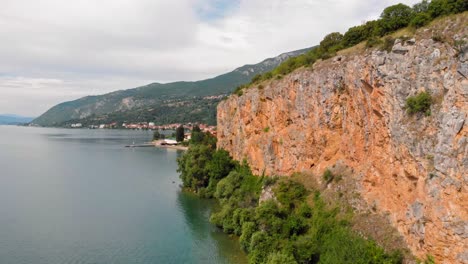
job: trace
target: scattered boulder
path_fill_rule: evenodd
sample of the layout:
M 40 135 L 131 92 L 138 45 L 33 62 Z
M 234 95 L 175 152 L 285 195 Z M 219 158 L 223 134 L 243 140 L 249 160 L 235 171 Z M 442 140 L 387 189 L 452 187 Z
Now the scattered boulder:
M 436 48 L 435 50 L 434 48 L 434 50 L 430 56 L 432 59 L 435 59 L 440 57 L 440 50 Z
M 399 43 L 395 44 L 392 49 L 392 51 L 393 53 L 405 55 L 409 50 L 408 48 L 404 47 L 401 43 L 400 41 Z
M 407 46 L 408 45 L 414 45 L 416 42 L 415 38 L 412 38 L 406 41 Z

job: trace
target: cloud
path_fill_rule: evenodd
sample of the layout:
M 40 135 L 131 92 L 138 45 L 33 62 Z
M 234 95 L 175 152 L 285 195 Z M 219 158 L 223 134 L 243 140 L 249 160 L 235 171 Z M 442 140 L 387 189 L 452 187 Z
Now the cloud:
M 214 76 L 248 63 L 254 63 L 283 52 L 316 45 L 325 34 L 335 31 L 343 32 L 349 27 L 377 17 L 385 7 L 399 2 L 387 0 L 380 1 L 336 0 L 325 1 L 313 0 L 234 0 L 178 0 L 174 1 L 158 0 L 82 0 L 78 1 L 58 0 L 3 0 L 0 12 L 0 87 L 0 112 L 11 112 L 38 115 L 57 103 L 90 94 L 96 94 L 133 87 L 155 81 L 162 82 L 182 80 L 195 80 Z M 415 4 L 415 0 L 404 0 L 406 4 Z

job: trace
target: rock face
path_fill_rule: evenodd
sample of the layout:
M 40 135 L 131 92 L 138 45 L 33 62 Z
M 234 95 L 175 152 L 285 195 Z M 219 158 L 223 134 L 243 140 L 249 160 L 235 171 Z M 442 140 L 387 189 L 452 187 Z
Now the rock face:
M 236 160 L 246 159 L 256 174 L 279 175 L 290 175 L 295 172 L 311 172 L 320 181 L 325 169 L 339 162 L 353 168 L 355 177 L 360 184 L 360 192 L 367 202 L 376 206 L 378 211 L 389 216 L 391 222 L 403 236 L 414 254 L 422 259 L 428 254 L 434 255 L 438 263 L 468 263 L 468 80 L 463 71 L 468 68 L 466 57 L 467 46 L 460 52 L 449 43 L 436 42 L 422 33 L 415 35 L 415 39 L 397 42 L 390 53 L 375 50 L 316 63 L 312 69 L 299 69 L 289 75 L 247 89 L 242 96 L 232 96 L 218 105 L 218 147 L 227 149 Z M 430 116 L 419 114 L 410 117 L 404 109 L 406 98 L 425 90 L 434 97 Z M 468 35 L 466 26 L 459 31 L 450 33 L 453 38 Z M 466 15 L 453 22 L 466 25 L 468 21 Z

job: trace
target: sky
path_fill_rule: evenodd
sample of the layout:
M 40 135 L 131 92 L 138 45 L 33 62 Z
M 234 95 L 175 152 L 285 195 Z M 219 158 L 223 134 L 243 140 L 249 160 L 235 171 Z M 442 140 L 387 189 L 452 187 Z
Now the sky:
M 0 113 L 10 113 L 28 116 L 38 116 L 56 104 L 89 95 L 103 94 L 108 92 L 136 87 L 154 82 L 191 81 L 213 77 L 246 64 L 252 64 L 285 52 L 317 45 L 324 36 L 331 32 L 345 32 L 348 28 L 379 17 L 384 8 L 400 2 L 411 6 L 419 0 L 328 0 L 106 0 L 0 0 Z

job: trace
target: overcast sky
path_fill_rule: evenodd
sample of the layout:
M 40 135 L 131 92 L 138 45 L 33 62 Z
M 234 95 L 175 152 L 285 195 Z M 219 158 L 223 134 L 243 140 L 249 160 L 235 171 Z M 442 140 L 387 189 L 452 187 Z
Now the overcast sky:
M 166 82 L 184 80 L 198 80 L 222 74 L 242 65 L 255 63 L 284 52 L 316 45 L 327 33 L 338 31 L 343 33 L 349 26 L 359 25 L 364 21 L 377 18 L 385 7 L 401 2 L 410 5 L 418 0 L 392 1 L 388 0 L 223 0 L 0 0 L 0 113 L 11 113 L 32 116 L 38 116 L 57 103 L 86 96 L 135 87 L 153 82 Z

